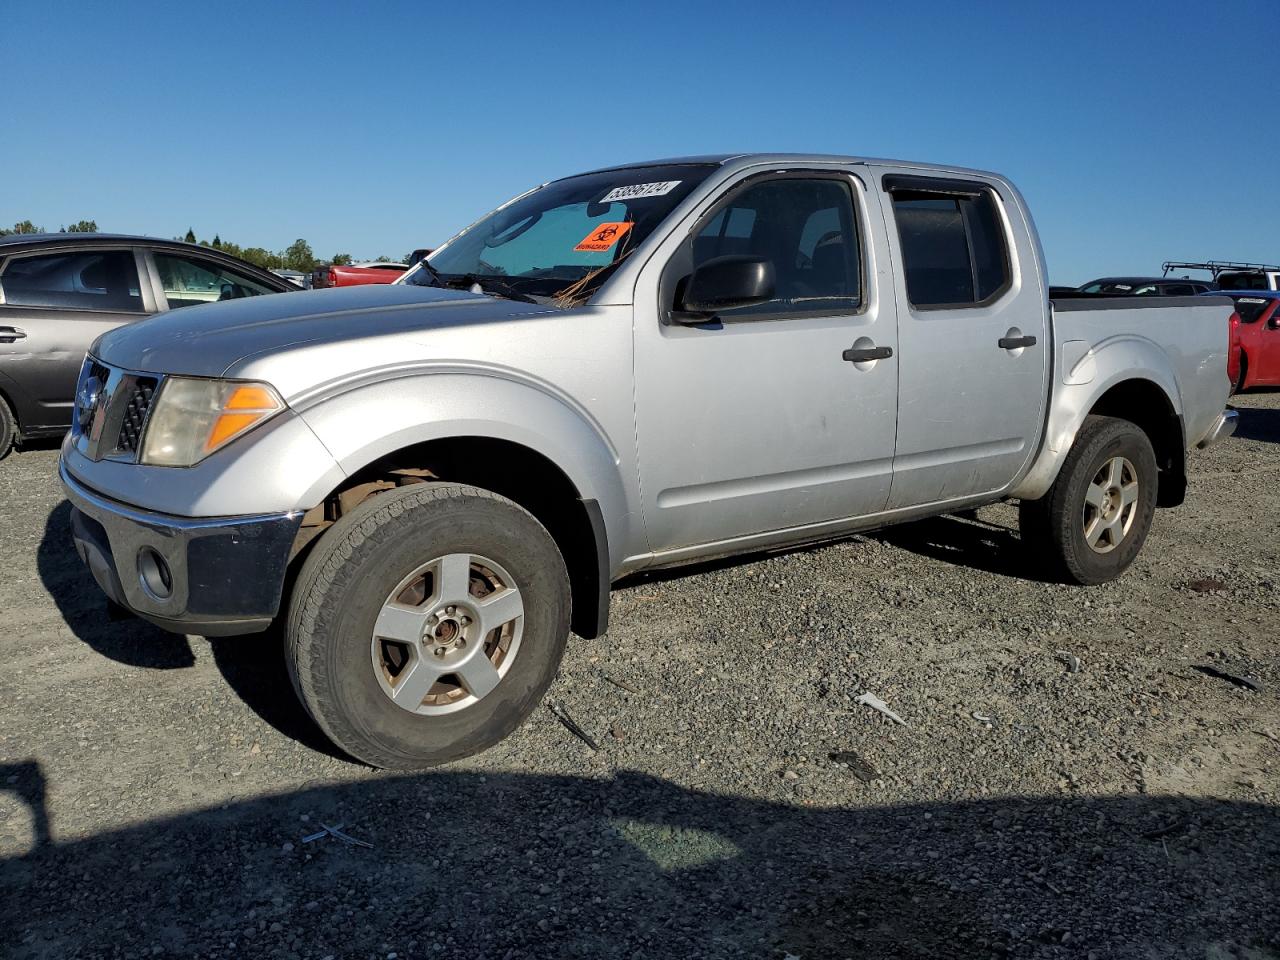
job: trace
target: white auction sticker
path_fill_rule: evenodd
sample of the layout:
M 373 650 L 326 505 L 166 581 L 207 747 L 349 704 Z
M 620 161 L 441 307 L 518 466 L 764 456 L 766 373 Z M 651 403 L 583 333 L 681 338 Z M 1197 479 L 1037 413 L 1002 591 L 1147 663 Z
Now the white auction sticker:
M 666 181 L 651 183 L 639 184 L 615 188 L 605 195 L 600 202 L 608 202 L 624 200 L 631 200 L 650 197 L 662 196 L 670 192 L 682 182 L 680 181 Z

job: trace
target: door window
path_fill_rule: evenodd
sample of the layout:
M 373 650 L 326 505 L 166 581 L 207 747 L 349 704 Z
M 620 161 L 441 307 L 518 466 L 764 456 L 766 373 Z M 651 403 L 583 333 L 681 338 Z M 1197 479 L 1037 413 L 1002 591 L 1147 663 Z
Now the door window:
M 909 178 L 896 178 L 891 193 L 903 259 L 908 297 L 912 305 L 919 308 L 960 307 L 986 303 L 996 298 L 1009 283 L 1011 273 L 1005 235 L 991 190 L 947 192 L 943 189 L 911 190 Z
M 723 255 L 752 255 L 771 261 L 775 275 L 775 297 L 765 303 L 720 311 L 721 320 L 857 311 L 861 301 L 861 258 L 850 186 L 841 179 L 788 177 L 756 183 L 737 192 L 692 239 L 693 269 Z
M 172 309 L 192 305 L 247 297 L 278 292 L 274 289 L 215 262 L 187 256 L 156 252 L 154 258 L 168 305 Z
M 8 261 L 0 275 L 0 301 L 8 305 L 116 312 L 142 312 L 143 308 L 134 254 L 129 251 L 80 251 L 16 257 Z

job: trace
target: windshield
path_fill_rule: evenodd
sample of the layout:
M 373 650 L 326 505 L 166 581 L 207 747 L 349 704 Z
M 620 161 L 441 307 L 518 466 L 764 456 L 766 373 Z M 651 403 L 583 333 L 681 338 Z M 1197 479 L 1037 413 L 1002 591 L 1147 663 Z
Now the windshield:
M 542 297 L 581 302 L 588 298 L 621 260 L 637 247 L 691 191 L 715 169 L 714 164 L 672 164 L 598 172 L 556 181 L 535 190 L 494 211 L 435 251 L 426 261 L 434 271 L 419 266 L 402 278 L 402 282 L 430 286 L 457 281 L 478 282 L 483 288 L 486 280 L 527 297 Z
M 1135 283 L 1123 281 L 1096 281 L 1080 288 L 1081 292 L 1093 294 L 1132 295 L 1135 291 Z

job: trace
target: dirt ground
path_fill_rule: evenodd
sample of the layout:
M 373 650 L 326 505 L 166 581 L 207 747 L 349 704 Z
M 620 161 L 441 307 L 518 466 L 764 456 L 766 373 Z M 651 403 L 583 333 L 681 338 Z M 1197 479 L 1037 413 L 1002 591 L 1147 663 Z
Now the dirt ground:
M 271 638 L 175 638 L 136 620 L 113 622 L 70 546 L 53 445 L 19 451 L 0 464 L 0 952 L 4 957 L 661 957 L 864 958 L 905 957 L 1280 958 L 1280 393 L 1244 395 L 1239 435 L 1193 458 L 1188 504 L 1159 514 L 1143 556 L 1121 581 L 1089 590 L 1039 582 L 1018 539 L 1011 506 L 918 523 L 828 546 L 634 581 L 615 590 L 611 631 L 599 641 L 574 639 L 549 699 L 563 706 L 599 746 L 593 751 L 545 709 L 488 754 L 425 775 L 383 775 L 336 755 L 298 708 Z M 907 722 L 897 726 L 855 699 L 870 690 Z M 370 846 L 328 835 L 305 841 L 327 824 Z

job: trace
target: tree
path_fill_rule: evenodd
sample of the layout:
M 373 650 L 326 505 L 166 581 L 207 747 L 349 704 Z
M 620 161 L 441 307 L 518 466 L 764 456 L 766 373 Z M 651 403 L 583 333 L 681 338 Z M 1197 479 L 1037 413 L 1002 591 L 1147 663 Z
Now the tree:
M 213 248 L 220 249 L 222 248 L 222 243 L 218 234 L 216 234 L 211 244 Z
M 239 251 L 238 256 L 247 261 L 264 269 L 272 269 L 281 267 L 283 263 L 281 256 L 277 254 L 260 247 L 250 247 Z
M 45 232 L 43 227 L 37 227 L 29 220 L 26 220 L 15 223 L 12 229 L 0 229 L 0 236 L 3 236 L 16 234 L 21 235 L 43 233 Z
M 353 261 L 352 255 L 348 253 L 340 253 L 333 255 L 330 262 L 334 265 L 351 265 Z
M 189 228 L 185 236 L 185 242 L 192 243 L 196 243 L 196 236 L 192 228 Z
M 390 257 L 383 255 L 376 258 L 374 262 L 379 263 L 391 263 L 396 262 Z
M 98 232 L 98 226 L 94 220 L 82 220 L 74 224 L 62 228 L 61 232 L 74 233 L 94 233 Z
M 299 238 L 281 253 L 284 267 L 303 272 L 309 272 L 315 268 L 317 262 L 311 247 L 304 239 Z

